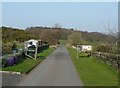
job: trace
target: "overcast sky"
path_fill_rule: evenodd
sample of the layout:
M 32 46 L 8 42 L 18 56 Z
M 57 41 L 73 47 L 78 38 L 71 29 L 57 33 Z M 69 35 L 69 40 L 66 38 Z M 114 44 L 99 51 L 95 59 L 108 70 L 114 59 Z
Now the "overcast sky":
M 62 25 L 62 27 L 78 29 L 78 30 L 89 31 L 106 32 L 106 27 L 110 22 L 111 27 L 117 26 L 118 12 L 118 3 L 116 2 L 55 2 L 57 3 L 53 2 L 2 2 L 2 25 L 7 26 L 21 28 L 25 29 L 26 27 L 37 26 L 52 26 L 56 23 L 58 23 Z

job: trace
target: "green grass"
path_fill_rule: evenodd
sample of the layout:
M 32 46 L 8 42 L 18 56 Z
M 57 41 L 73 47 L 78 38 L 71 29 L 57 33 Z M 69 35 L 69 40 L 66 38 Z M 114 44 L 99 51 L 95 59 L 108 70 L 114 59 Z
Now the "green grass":
M 15 71 L 23 73 L 27 73 L 28 72 L 36 65 L 42 60 L 38 59 L 40 60 L 35 60 L 28 58 L 27 58 L 20 63 L 14 66 L 9 66 L 2 69 L 2 70 L 7 71 Z
M 68 50 L 71 56 L 73 62 L 82 81 L 84 82 L 82 83 L 86 86 L 117 86 L 118 84 L 118 73 L 110 66 L 101 62 L 94 58 L 90 57 L 86 57 L 86 55 L 84 54 L 79 53 L 79 57 L 78 60 L 76 54 L 77 56 L 77 54 L 75 49 L 69 48 L 68 49 Z
M 18 64 L 14 66 L 10 66 L 3 68 L 2 69 L 2 70 L 7 71 L 15 71 L 23 73 L 28 73 L 36 66 L 44 59 L 54 50 L 54 48 L 50 48 L 46 50 L 45 50 L 37 55 L 37 60 L 35 60 L 28 58 L 24 59 Z
M 56 48 L 50 48 L 46 50 L 45 49 L 42 53 L 38 53 L 37 56 L 39 58 L 44 59 Z
M 60 44 L 61 44 L 65 45 L 67 40 L 59 40 Z

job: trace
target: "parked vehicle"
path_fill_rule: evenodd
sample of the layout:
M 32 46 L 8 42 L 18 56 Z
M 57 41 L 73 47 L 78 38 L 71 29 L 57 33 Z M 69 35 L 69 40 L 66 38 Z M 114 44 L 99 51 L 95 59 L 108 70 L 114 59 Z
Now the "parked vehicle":
M 88 51 L 92 51 L 92 46 L 90 45 L 77 45 L 78 52 L 79 51 L 85 51 L 83 52 Z

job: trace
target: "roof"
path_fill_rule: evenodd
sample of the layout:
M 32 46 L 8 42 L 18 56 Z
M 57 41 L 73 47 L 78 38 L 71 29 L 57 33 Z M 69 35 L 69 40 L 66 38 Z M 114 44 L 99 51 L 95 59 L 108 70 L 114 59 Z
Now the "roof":
M 25 42 L 33 42 L 37 43 L 38 41 L 34 39 L 31 39 Z

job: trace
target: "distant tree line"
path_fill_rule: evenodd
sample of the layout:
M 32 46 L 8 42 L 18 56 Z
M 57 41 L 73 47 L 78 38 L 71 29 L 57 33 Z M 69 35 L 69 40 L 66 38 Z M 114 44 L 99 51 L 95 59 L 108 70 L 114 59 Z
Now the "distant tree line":
M 39 38 L 43 36 L 40 35 L 46 35 L 45 33 L 43 34 L 44 29 L 45 30 L 49 31 L 49 33 L 54 31 L 58 31 L 56 33 L 58 34 L 56 35 L 60 37 L 56 37 L 59 39 L 66 40 L 68 39 L 68 36 L 75 34 L 73 35 L 78 34 L 81 36 L 82 40 L 83 42 L 83 40 L 89 42 L 93 43 L 96 42 L 110 43 L 114 43 L 116 41 L 114 36 L 109 35 L 97 32 L 88 32 L 82 31 L 78 30 L 80 31 L 72 29 L 60 28 L 45 27 L 30 27 L 25 30 L 39 36 Z
M 14 28 L 6 27 L 2 27 L 2 39 L 3 43 L 16 41 L 23 42 L 29 39 L 33 38 L 37 39 L 39 37 L 37 35 L 33 35 L 33 34 L 27 31 Z
M 24 30 L 20 29 L 13 28 L 7 27 L 1 27 L 0 30 L 2 30 L 2 40 L 4 44 L 10 42 L 16 41 L 23 42 L 30 39 L 41 39 L 42 41 L 47 43 L 51 45 L 55 45 L 59 43 L 59 40 L 66 40 L 67 42 L 68 43 L 75 46 L 78 44 L 94 44 L 92 45 L 99 44 L 104 44 L 111 45 L 115 43 L 116 42 L 116 38 L 113 36 L 97 32 L 88 32 L 79 30 L 78 32 L 78 30 L 63 28 L 60 27 L 60 25 L 56 24 L 55 27 L 38 27 L 40 26 L 34 27 L 29 27 Z

